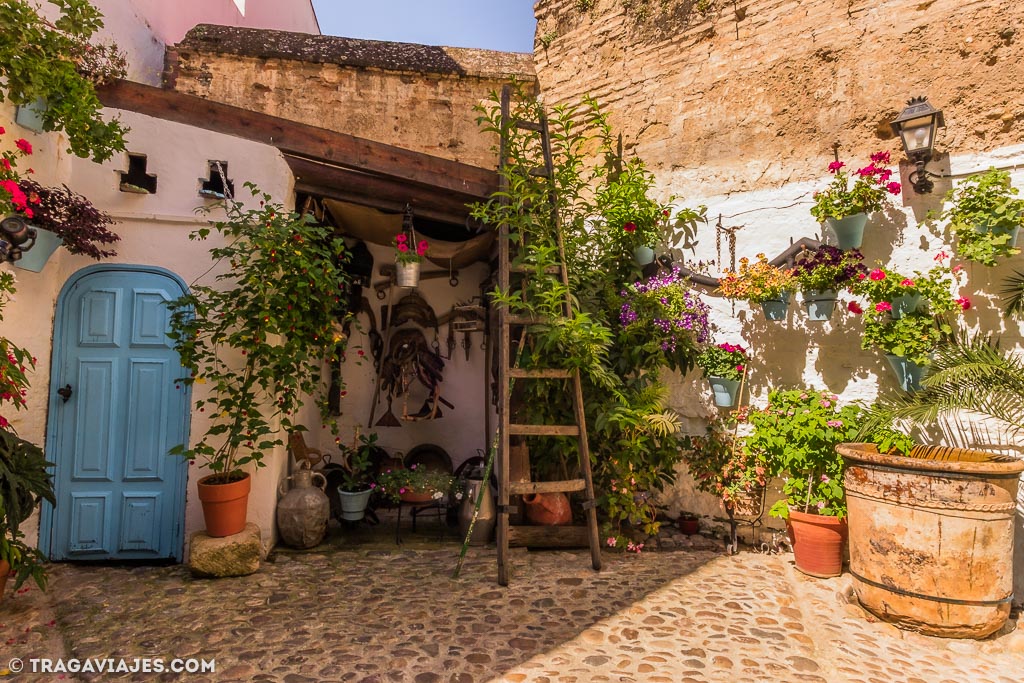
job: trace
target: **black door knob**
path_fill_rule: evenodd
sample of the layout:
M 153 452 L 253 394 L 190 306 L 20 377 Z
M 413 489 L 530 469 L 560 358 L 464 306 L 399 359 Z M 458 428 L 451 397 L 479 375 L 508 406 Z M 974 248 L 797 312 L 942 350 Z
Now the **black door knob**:
M 66 403 L 70 398 L 73 392 L 71 385 L 68 384 L 64 387 L 57 390 L 58 395 L 62 397 L 63 402 Z

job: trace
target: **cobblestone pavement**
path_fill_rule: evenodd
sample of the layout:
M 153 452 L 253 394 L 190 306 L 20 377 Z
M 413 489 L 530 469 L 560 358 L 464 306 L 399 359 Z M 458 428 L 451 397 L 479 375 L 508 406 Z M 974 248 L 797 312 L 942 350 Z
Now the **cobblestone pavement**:
M 849 577 L 825 580 L 803 576 L 792 567 L 792 555 L 722 554 L 719 542 L 668 539 L 674 551 L 605 556 L 606 566 L 599 574 L 590 570 L 587 552 L 514 552 L 514 576 L 508 589 L 496 586 L 493 548 L 472 549 L 460 579 L 450 578 L 458 548 L 452 540 L 440 544 L 426 529 L 399 547 L 383 528 L 358 537 L 334 535 L 332 542 L 310 552 L 276 552 L 256 575 L 234 579 L 194 580 L 183 566 L 127 567 L 53 566 L 50 591 L 9 592 L 0 606 L 0 674 L 0 680 L 59 680 L 57 675 L 15 674 L 5 669 L 9 657 L 170 657 L 216 659 L 216 674 L 187 676 L 188 681 L 361 682 L 463 683 L 487 681 L 596 682 L 779 681 L 893 683 L 1016 683 L 1024 678 L 1024 633 L 1009 628 L 987 641 L 950 641 L 906 633 L 868 617 L 847 599 Z M 81 676 L 86 680 L 179 680 L 169 673 Z

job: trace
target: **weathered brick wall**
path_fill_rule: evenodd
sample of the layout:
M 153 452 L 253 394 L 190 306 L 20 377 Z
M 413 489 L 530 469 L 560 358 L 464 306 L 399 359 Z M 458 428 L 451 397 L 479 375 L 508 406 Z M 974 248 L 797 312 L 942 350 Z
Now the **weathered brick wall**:
M 690 197 L 758 189 L 820 176 L 835 140 L 846 158 L 864 158 L 874 149 L 900 149 L 888 126 L 910 96 L 924 94 L 945 113 L 948 125 L 937 146 L 954 154 L 995 149 L 1024 140 L 1024 4 L 1007 0 L 701 0 L 596 0 L 590 10 L 579 10 L 580 0 L 539 0 L 536 6 L 538 23 L 535 61 L 540 84 L 548 103 L 577 101 L 581 94 L 591 93 L 610 111 L 613 125 L 659 175 L 659 180 Z M 697 6 L 711 8 L 702 15 Z
M 192 31 L 170 56 L 167 80 L 177 91 L 478 166 L 495 167 L 495 136 L 480 134 L 473 107 L 513 78 L 530 84 L 534 81 L 531 55 L 479 50 L 435 47 L 202 25 Z

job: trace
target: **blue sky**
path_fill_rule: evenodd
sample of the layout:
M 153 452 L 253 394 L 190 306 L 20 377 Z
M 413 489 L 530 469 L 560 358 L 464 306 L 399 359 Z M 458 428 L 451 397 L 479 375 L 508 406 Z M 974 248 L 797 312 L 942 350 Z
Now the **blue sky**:
M 532 52 L 534 31 L 533 0 L 313 0 L 322 33 L 326 35 L 460 47 L 468 47 L 517 52 Z

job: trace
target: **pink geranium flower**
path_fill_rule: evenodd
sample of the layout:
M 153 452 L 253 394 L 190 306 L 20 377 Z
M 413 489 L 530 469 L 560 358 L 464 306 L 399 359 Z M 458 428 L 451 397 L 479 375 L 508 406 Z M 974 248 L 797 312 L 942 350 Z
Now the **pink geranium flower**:
M 396 245 L 398 251 L 402 252 L 404 253 L 409 251 L 409 249 L 408 245 L 403 242 L 401 242 Z
M 15 142 L 16 147 L 27 155 L 31 155 L 33 150 L 31 144 L 26 140 L 22 138 L 18 138 Z
M 886 185 L 886 189 L 890 194 L 895 195 L 899 195 L 901 191 L 901 183 L 893 181 Z
M 901 286 L 909 287 L 913 287 L 914 285 L 914 281 L 908 278 L 904 278 L 900 283 Z
M 870 272 L 869 276 L 871 280 L 875 281 L 879 281 L 885 279 L 886 275 L 884 271 L 880 269 L 875 269 Z
M 623 230 L 628 233 L 632 233 L 636 231 L 637 227 L 635 223 L 631 222 L 628 222 L 623 225 Z
M 875 305 L 875 310 L 878 312 L 884 312 L 892 310 L 892 305 L 888 302 L 880 302 Z
M 965 311 L 971 308 L 971 304 L 970 300 L 966 297 L 962 297 L 955 300 L 955 301 L 961 308 L 961 309 Z
M 841 161 L 834 161 L 829 164 L 828 169 L 830 172 L 834 173 L 838 171 L 844 167 L 845 163 Z

